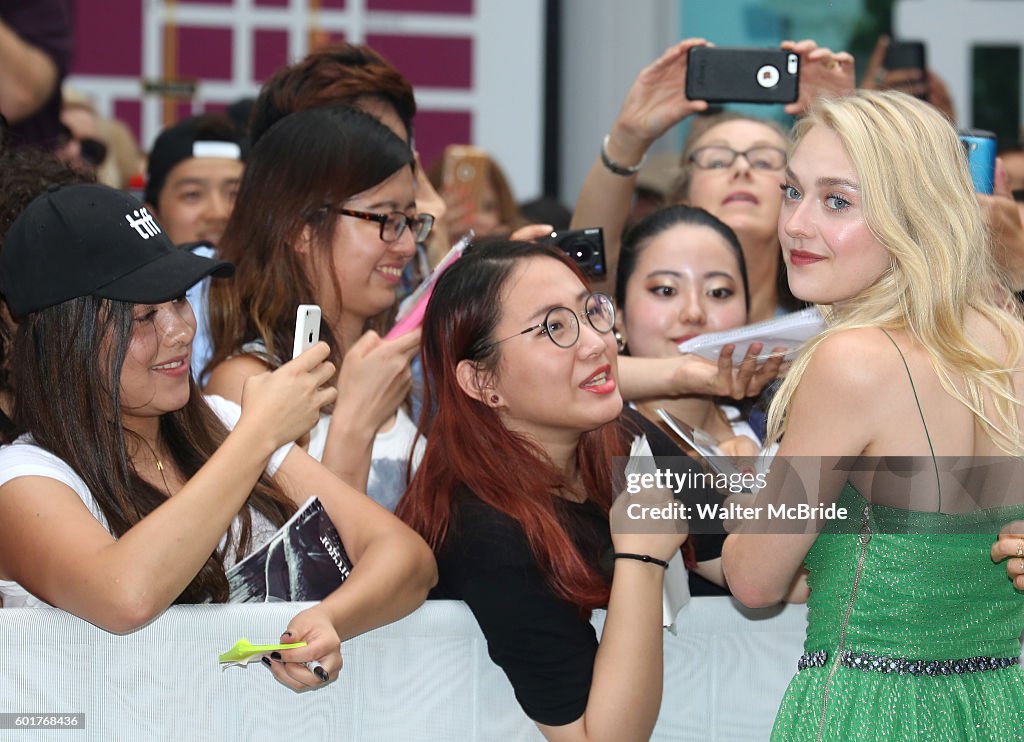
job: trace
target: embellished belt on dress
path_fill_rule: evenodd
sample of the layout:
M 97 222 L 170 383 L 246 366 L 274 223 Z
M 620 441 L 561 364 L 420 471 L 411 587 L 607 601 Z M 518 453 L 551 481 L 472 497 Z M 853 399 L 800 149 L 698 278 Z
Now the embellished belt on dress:
M 845 667 L 867 671 L 905 675 L 947 676 L 951 675 L 1003 669 L 1019 663 L 1019 657 L 978 657 L 949 660 L 916 660 L 861 653 L 846 650 L 840 653 L 840 663 Z M 828 651 L 822 650 L 802 654 L 798 662 L 798 671 L 816 667 L 824 667 L 828 660 Z

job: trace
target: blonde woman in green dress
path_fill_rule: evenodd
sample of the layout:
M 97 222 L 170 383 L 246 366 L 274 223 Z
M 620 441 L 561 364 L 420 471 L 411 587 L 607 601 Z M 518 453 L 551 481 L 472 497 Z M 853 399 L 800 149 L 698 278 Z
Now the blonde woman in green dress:
M 933 740 L 1014 739 L 1024 728 L 1024 676 L 1018 663 L 1024 619 L 1024 593 L 1012 582 L 1021 572 L 1019 525 L 999 532 L 1006 523 L 1024 518 L 1022 411 L 1024 330 L 1010 293 L 1001 285 L 957 134 L 937 110 L 902 93 L 859 92 L 843 99 L 817 102 L 795 128 L 795 143 L 786 172 L 779 233 L 793 294 L 824 309 L 829 325 L 797 358 L 773 403 L 769 418 L 770 438 L 782 440 L 762 501 L 846 507 L 850 517 L 783 535 L 766 519 L 750 522 L 727 538 L 722 557 L 732 593 L 749 605 L 775 604 L 805 577 L 809 588 L 806 648 L 776 718 L 773 740 Z

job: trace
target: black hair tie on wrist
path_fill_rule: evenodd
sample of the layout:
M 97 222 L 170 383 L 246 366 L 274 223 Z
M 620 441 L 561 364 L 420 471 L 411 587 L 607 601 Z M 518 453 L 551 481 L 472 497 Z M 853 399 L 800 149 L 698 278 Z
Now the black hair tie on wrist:
M 613 559 L 620 559 L 620 558 L 636 560 L 641 562 L 655 564 L 667 570 L 669 564 L 668 562 L 645 554 L 627 553 L 613 553 Z

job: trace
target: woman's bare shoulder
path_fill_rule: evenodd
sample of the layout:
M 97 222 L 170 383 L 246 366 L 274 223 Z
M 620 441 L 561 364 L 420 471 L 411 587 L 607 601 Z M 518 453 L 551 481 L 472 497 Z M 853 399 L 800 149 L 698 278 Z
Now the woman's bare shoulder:
M 244 354 L 231 357 L 217 365 L 210 373 L 204 391 L 209 394 L 214 394 L 222 396 L 237 403 L 241 400 L 242 389 L 246 380 L 250 377 L 267 371 L 272 370 L 269 364 L 256 355 Z
M 803 376 L 812 380 L 817 379 L 826 384 L 835 385 L 871 386 L 888 377 L 901 361 L 893 349 L 893 340 L 899 341 L 892 332 L 889 337 L 878 327 L 864 327 L 843 330 L 832 333 L 817 345 Z

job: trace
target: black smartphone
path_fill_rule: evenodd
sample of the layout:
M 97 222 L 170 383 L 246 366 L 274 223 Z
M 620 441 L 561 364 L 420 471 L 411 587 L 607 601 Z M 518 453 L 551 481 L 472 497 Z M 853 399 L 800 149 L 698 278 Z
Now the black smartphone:
M 899 40 L 893 39 L 889 44 L 885 53 L 883 65 L 886 69 L 918 69 L 923 71 L 927 69 L 926 60 L 926 47 L 923 41 Z
M 908 40 L 894 40 L 889 43 L 884 57 L 883 66 L 886 70 L 918 70 L 918 78 L 925 85 L 914 96 L 927 100 L 927 76 L 926 49 L 924 41 Z
M 796 101 L 799 94 L 799 54 L 777 49 L 712 47 L 700 46 L 689 49 L 685 89 L 687 99 L 714 102 L 789 103 Z

